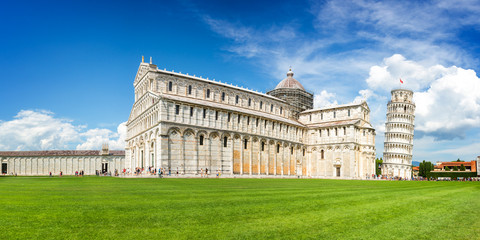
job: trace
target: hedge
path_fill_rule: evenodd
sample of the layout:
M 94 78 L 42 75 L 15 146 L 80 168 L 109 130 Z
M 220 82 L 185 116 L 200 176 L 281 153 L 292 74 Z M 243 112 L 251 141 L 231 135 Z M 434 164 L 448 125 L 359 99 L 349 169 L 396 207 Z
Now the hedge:
M 466 178 L 471 177 L 477 177 L 477 172 L 436 172 L 432 171 L 427 173 L 427 178 L 431 178 L 432 177 L 436 179 L 439 177 L 449 177 L 452 179 L 457 179 L 457 177 L 462 177 Z

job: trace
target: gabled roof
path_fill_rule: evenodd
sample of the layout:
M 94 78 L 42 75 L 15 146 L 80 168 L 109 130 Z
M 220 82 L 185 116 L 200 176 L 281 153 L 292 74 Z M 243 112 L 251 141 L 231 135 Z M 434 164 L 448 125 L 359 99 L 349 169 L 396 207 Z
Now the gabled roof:
M 132 107 L 129 117 L 127 121 L 127 125 L 132 119 L 133 121 L 132 117 L 133 111 L 135 106 L 142 100 L 148 96 L 150 96 L 156 99 L 158 99 L 158 95 L 156 93 L 152 92 L 149 90 L 148 89 L 147 93 L 146 93 L 136 101 L 135 102 Z
M 341 126 L 348 125 L 357 124 L 361 121 L 358 119 L 353 119 L 355 120 L 349 120 L 333 121 L 318 123 L 312 124 L 308 124 L 306 125 L 310 128 L 319 128 L 337 126 Z
M 371 111 L 370 110 L 366 101 L 360 101 L 362 102 L 357 102 L 346 104 L 329 106 L 320 108 L 310 109 L 302 112 L 299 114 L 302 114 L 314 112 L 327 110 L 340 108 L 344 108 L 357 106 L 361 106 L 365 108 L 369 111 Z

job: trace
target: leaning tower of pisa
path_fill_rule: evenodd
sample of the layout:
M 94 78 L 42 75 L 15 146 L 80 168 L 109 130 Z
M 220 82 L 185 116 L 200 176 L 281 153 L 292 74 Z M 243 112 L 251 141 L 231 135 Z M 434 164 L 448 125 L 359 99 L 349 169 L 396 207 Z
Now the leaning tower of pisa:
M 409 90 L 401 89 L 396 89 L 391 91 L 391 100 L 387 105 L 387 112 L 385 130 L 385 137 L 383 158 L 382 171 L 383 175 L 391 177 L 400 177 L 410 179 L 411 177 L 412 156 L 414 131 L 415 105 L 412 100 L 413 92 Z

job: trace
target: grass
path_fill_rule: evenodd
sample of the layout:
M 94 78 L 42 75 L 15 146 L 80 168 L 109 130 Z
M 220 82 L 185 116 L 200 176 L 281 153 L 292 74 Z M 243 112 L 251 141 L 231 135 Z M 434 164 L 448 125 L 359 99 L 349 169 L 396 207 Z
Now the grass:
M 480 239 L 480 222 L 478 218 L 480 207 L 480 182 L 399 182 L 295 179 L 127 179 L 103 177 L 54 177 L 0 177 L 0 239 L 143 239 L 148 238 L 165 239 L 266 239 L 431 239 Z

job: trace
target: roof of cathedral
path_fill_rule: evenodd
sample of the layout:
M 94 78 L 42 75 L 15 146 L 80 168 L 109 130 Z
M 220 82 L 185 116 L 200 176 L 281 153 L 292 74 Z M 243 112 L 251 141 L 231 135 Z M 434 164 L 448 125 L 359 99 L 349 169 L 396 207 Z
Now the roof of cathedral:
M 26 156 L 95 156 L 100 155 L 100 151 L 98 150 L 50 150 L 46 151 L 0 151 L 0 156 L 19 156 L 17 157 Z M 108 155 L 119 156 L 123 156 L 125 155 L 125 151 L 121 150 L 110 150 Z
M 288 88 L 300 89 L 304 91 L 306 91 L 300 82 L 293 78 L 294 73 L 293 72 L 291 69 L 287 72 L 287 78 L 283 79 L 276 87 L 275 89 Z
M 235 111 L 240 112 L 254 116 L 257 116 L 283 122 L 302 127 L 305 125 L 295 120 L 283 117 L 277 115 L 271 114 L 256 110 L 235 106 L 220 103 L 209 101 L 198 99 L 194 99 L 187 97 L 182 96 L 165 94 L 161 94 L 160 97 L 177 101 L 181 101 L 191 103 L 196 103 L 200 105 L 210 106 L 212 107 L 224 109 L 230 111 Z
M 160 73 L 164 73 L 172 75 L 179 76 L 191 79 L 198 80 L 205 82 L 222 86 L 254 94 L 264 97 L 276 100 L 277 101 L 285 102 L 285 101 L 281 99 L 271 95 L 251 89 L 246 88 L 237 86 L 230 83 L 222 82 L 206 78 L 198 77 L 194 75 L 184 74 L 180 72 L 168 71 L 165 69 L 162 70 L 156 67 L 156 71 Z M 140 63 L 143 64 L 147 64 L 145 63 Z
M 325 110 L 343 108 L 348 107 L 359 106 L 365 104 L 365 107 L 369 110 L 368 105 L 365 100 L 363 100 L 359 102 L 347 103 L 349 104 L 333 105 L 327 106 L 319 108 L 317 108 L 306 110 L 300 113 L 301 114 L 313 112 L 321 111 Z

